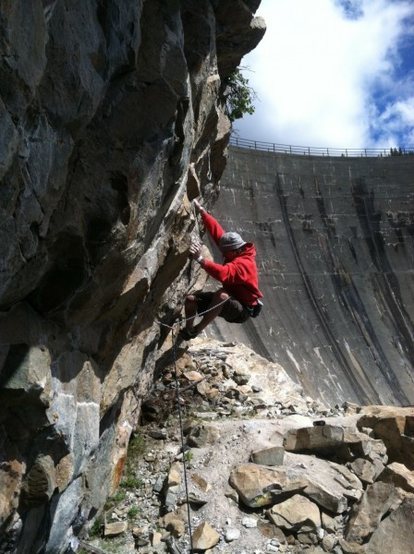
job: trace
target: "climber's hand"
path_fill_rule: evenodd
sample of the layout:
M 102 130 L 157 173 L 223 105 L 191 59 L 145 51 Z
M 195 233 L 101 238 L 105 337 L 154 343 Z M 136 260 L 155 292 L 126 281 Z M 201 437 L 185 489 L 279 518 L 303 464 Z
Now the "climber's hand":
M 202 246 L 198 239 L 193 239 L 189 249 L 190 255 L 191 258 L 197 260 L 201 255 L 201 248 Z
M 197 212 L 197 213 L 201 213 L 205 211 L 205 210 L 201 205 L 197 199 L 194 199 L 193 204 L 194 202 L 194 206 Z

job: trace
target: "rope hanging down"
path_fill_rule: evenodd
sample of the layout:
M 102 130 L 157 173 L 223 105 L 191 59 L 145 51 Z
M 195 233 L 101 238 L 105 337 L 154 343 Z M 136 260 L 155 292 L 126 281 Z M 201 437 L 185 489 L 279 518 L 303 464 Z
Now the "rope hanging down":
M 201 316 L 215 308 L 227 302 L 228 298 L 227 298 L 214 306 L 189 318 L 181 319 L 177 320 L 172 326 L 157 320 L 159 324 L 172 330 L 172 332 L 174 376 L 175 380 L 176 398 L 179 419 L 179 423 L 181 443 L 181 448 L 183 459 L 183 467 L 185 490 L 187 509 L 188 526 L 190 543 L 190 554 L 193 554 L 193 544 L 192 535 L 191 516 L 187 472 L 187 468 L 185 456 L 185 444 L 183 426 L 183 420 L 180 399 L 180 387 L 177 369 L 177 360 L 176 347 L 178 334 L 175 334 L 175 326 L 183 322 L 186 322 L 198 316 Z
M 171 326 L 157 319 L 155 320 L 162 326 L 171 329 L 172 333 L 173 353 L 174 376 L 175 380 L 176 398 L 178 411 L 182 454 L 183 458 L 183 467 L 185 490 L 187 509 L 188 526 L 190 543 L 190 554 L 194 553 L 193 546 L 193 542 L 191 520 L 191 516 L 187 472 L 187 468 L 185 456 L 185 447 L 182 412 L 180 400 L 180 387 L 177 369 L 177 359 L 176 348 L 178 335 L 175 334 L 175 326 L 185 323 L 197 317 L 202 316 L 220 306 L 229 300 L 229 297 L 219 303 L 218 303 L 202 312 L 197 313 L 193 316 L 186 318 L 178 319 Z
M 215 309 L 223 304 L 228 301 L 230 297 L 229 297 L 224 300 L 219 303 L 218 303 L 202 312 L 200 312 L 188 318 L 180 318 L 176 320 L 173 324 L 174 325 L 169 325 L 157 319 L 156 318 L 157 323 L 161 325 L 170 329 L 174 329 L 176 325 L 180 325 L 181 323 L 185 323 L 197 317 L 202 316 L 211 311 Z
M 177 368 L 176 345 L 176 337 L 174 334 L 174 328 L 172 331 L 173 350 L 174 370 L 175 382 L 176 394 L 176 398 L 178 409 L 182 456 L 183 456 L 183 468 L 187 510 L 188 524 L 190 544 L 190 554 L 194 553 L 193 552 L 192 532 L 191 519 L 187 473 L 187 469 L 185 455 L 185 446 L 183 426 L 183 422 L 181 406 L 180 399 L 180 389 Z

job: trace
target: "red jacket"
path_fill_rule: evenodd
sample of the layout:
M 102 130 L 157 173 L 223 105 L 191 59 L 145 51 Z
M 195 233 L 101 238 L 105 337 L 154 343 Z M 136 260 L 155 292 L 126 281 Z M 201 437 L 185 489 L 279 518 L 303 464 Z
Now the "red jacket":
M 256 254 L 256 249 L 252 243 L 247 243 L 242 253 L 231 261 L 226 262 L 222 265 L 209 260 L 204 259 L 201 264 L 203 268 L 209 275 L 223 284 L 224 290 L 243 304 L 250 306 L 256 304 L 257 300 L 263 296 L 258 287 L 258 273 L 255 260 Z M 219 240 L 225 231 L 212 215 L 204 211 L 202 217 L 205 227 L 217 245 L 219 244 Z

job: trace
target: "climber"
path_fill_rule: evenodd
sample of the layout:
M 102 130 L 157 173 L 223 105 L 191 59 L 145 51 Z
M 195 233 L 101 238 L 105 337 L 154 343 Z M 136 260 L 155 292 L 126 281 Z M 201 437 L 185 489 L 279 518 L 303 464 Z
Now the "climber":
M 198 201 L 194 200 L 195 210 L 199 213 L 208 232 L 223 254 L 225 263 L 221 264 L 205 259 L 201 254 L 201 243 L 197 240 L 193 240 L 190 247 L 190 257 L 201 265 L 204 270 L 212 277 L 221 282 L 223 287 L 214 292 L 200 292 L 188 295 L 185 302 L 186 327 L 180 331 L 180 337 L 184 340 L 189 340 L 196 337 L 202 330 L 218 316 L 222 317 L 230 323 L 243 323 L 250 317 L 258 317 L 262 306 L 261 300 L 263 296 L 258 287 L 258 273 L 255 260 L 256 250 L 252 243 L 245 242 L 237 232 L 225 232 L 216 219 L 203 208 Z M 198 324 L 194 325 L 195 314 L 207 312 Z

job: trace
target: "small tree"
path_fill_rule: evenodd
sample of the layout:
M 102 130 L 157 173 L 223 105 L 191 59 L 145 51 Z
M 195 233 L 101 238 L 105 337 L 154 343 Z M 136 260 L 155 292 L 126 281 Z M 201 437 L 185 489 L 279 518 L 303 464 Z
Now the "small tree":
M 255 96 L 255 92 L 249 85 L 248 79 L 243 76 L 239 67 L 224 80 L 224 90 L 225 110 L 231 122 L 241 118 L 246 114 L 253 114 L 255 110 L 253 103 Z

